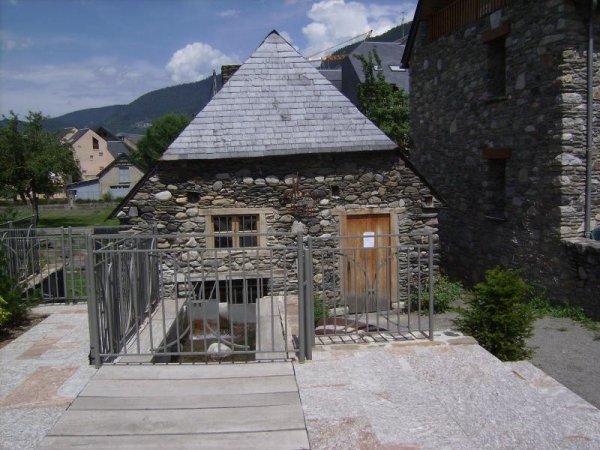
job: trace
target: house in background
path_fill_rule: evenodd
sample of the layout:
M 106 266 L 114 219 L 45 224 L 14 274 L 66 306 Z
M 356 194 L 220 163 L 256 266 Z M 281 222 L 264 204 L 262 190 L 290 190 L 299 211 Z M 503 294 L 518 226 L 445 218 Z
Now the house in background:
M 68 143 L 72 146 L 75 160 L 80 167 L 81 177 L 83 181 L 90 180 L 98 177 L 98 174 L 102 171 L 121 155 L 129 155 L 132 147 L 101 126 L 97 131 L 87 128 L 82 129 L 70 128 L 63 133 L 63 141 Z
M 362 62 L 354 55 L 361 55 L 367 59 L 369 53 L 375 50 L 381 59 L 381 67 L 375 67 L 376 72 L 382 72 L 387 82 L 406 92 L 409 92 L 409 75 L 407 70 L 401 64 L 401 60 L 405 49 L 405 45 L 395 42 L 380 42 L 366 41 L 361 44 L 342 60 L 341 67 L 341 91 L 353 104 L 358 105 L 358 100 L 357 93 L 359 84 L 364 82 L 365 78 L 362 67 Z
M 316 69 L 276 32 L 272 32 L 231 78 L 224 76 L 224 85 L 166 150 L 153 173 L 149 173 L 113 212 L 113 216 L 140 229 L 157 230 L 161 233 L 194 233 L 194 241 L 161 239 L 160 248 L 185 249 L 208 248 L 226 255 L 234 248 L 252 248 L 276 246 L 301 230 L 313 236 L 362 236 L 366 233 L 393 246 L 427 240 L 427 235 L 437 235 L 437 202 L 435 194 L 394 143 L 371 122 Z M 390 266 L 398 262 L 379 254 L 379 269 L 368 272 L 368 283 L 377 299 L 390 298 L 399 268 Z M 218 271 L 233 280 L 243 276 L 244 264 L 231 265 Z M 192 279 L 204 266 L 186 256 L 179 264 L 190 268 Z M 253 272 L 269 279 L 269 271 L 257 262 Z M 366 277 L 364 271 L 347 279 Z M 349 263 L 348 271 L 359 270 Z
M 472 281 L 481 280 L 484 271 L 498 265 L 522 268 L 529 279 L 546 290 L 553 300 L 580 306 L 595 317 L 600 319 L 600 243 L 587 239 L 600 222 L 600 164 L 596 150 L 600 141 L 596 130 L 600 124 L 597 102 L 600 98 L 600 50 L 593 54 L 593 68 L 587 65 L 588 41 L 595 41 L 595 49 L 600 49 L 600 23 L 598 10 L 592 10 L 592 1 L 560 0 L 532 2 L 503 0 L 474 2 L 419 0 L 403 60 L 412 73 L 410 96 L 413 158 L 417 166 L 444 195 L 448 208 L 440 214 L 440 234 L 443 266 L 453 276 Z
M 130 161 L 126 154 L 122 153 L 106 167 L 94 178 L 89 179 L 67 185 L 65 188 L 75 200 L 99 200 L 107 196 L 114 199 L 125 197 L 136 183 L 143 177 L 144 173 L 142 169 Z

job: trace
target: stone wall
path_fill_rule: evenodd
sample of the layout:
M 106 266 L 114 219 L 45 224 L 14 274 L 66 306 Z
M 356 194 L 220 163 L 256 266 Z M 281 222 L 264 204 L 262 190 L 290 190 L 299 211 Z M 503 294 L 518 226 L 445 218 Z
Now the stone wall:
M 163 235 L 158 244 L 160 249 L 169 249 L 179 255 L 177 264 L 181 267 L 190 266 L 197 272 L 216 269 L 226 271 L 248 265 L 252 271 L 268 273 L 268 259 L 249 260 L 248 256 L 211 253 L 203 262 L 197 249 L 209 247 L 205 234 L 210 230 L 207 217 L 211 214 L 221 215 L 259 212 L 263 215 L 264 225 L 258 232 L 267 234 L 263 241 L 266 247 L 286 245 L 290 250 L 281 251 L 276 269 L 289 268 L 295 259 L 294 234 L 299 232 L 322 238 L 314 243 L 335 248 L 340 244 L 334 237 L 339 235 L 341 222 L 345 214 L 356 212 L 390 213 L 391 233 L 398 234 L 400 244 L 426 244 L 429 233 L 433 234 L 435 245 L 435 264 L 438 265 L 437 209 L 439 202 L 434 198 L 430 189 L 397 152 L 368 152 L 370 153 L 336 154 L 209 161 L 160 162 L 157 170 L 127 203 L 119 214 L 121 221 L 133 225 L 137 231 L 157 231 Z M 328 265 L 335 266 L 339 257 L 330 251 Z M 176 233 L 192 233 L 195 237 L 175 238 Z M 405 270 L 407 265 L 399 262 L 399 271 Z M 425 265 L 427 257 L 420 261 Z
M 600 242 L 588 240 L 581 238 L 572 238 L 563 241 L 564 249 L 564 260 L 563 269 L 560 274 L 560 280 L 561 288 L 565 293 L 569 293 L 571 300 L 570 304 L 582 307 L 589 315 L 597 320 L 600 320 L 600 303 L 599 299 L 600 295 Z
M 583 228 L 583 195 L 585 124 L 585 23 L 582 9 L 570 0 L 549 0 L 538 2 L 516 2 L 433 42 L 427 41 L 427 23 L 422 21 L 411 57 L 411 114 L 414 149 L 411 155 L 417 166 L 443 195 L 448 208 L 440 213 L 440 237 L 442 244 L 442 264 L 452 276 L 473 282 L 480 280 L 486 270 L 497 265 L 522 267 L 529 279 L 546 288 L 555 300 L 571 302 L 571 294 L 561 287 L 560 275 L 564 257 L 562 238 L 580 236 Z M 506 71 L 505 95 L 493 97 L 488 88 L 488 37 L 509 26 L 505 39 Z M 509 149 L 510 155 L 505 161 L 504 210 L 502 215 L 489 215 L 489 196 L 502 190 L 493 186 L 492 165 L 488 155 L 499 149 Z M 598 169 L 596 167 L 594 211 L 600 213 Z M 600 65 L 600 49 L 595 60 Z

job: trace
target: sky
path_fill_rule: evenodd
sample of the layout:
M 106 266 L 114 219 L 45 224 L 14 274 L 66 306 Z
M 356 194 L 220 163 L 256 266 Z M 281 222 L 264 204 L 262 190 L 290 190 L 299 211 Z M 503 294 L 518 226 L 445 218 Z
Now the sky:
M 141 95 L 155 89 L 203 79 L 224 64 L 241 63 L 255 50 L 270 31 L 275 29 L 307 57 L 372 29 L 375 36 L 413 17 L 416 0 L 113 0 L 0 0 L 0 114 L 8 115 L 11 110 L 23 117 L 29 111 L 41 111 L 44 115 L 53 117 L 81 109 L 129 103 Z

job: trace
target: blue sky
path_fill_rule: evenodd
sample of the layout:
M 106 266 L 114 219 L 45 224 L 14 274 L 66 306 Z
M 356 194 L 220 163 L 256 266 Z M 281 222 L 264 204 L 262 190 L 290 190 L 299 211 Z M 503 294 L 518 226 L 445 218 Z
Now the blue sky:
M 414 16 L 415 0 L 116 0 L 0 0 L 0 114 L 7 114 L 12 109 L 21 116 L 31 110 L 54 116 L 80 109 L 128 103 L 148 91 L 168 86 L 202 79 L 223 64 L 243 62 L 272 29 L 278 29 L 303 55 L 308 56 L 372 29 L 376 35 Z

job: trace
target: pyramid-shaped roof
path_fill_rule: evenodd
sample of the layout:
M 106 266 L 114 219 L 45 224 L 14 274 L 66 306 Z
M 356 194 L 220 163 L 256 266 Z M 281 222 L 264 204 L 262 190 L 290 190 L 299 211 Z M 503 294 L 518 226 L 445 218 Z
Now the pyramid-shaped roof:
M 282 37 L 274 30 L 221 89 L 173 142 L 162 156 L 162 160 L 197 159 L 212 159 L 341 152 L 394 149 L 398 146 L 371 122 L 344 96 Z

